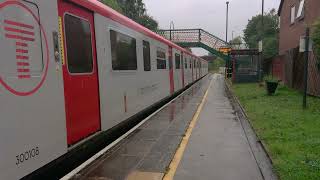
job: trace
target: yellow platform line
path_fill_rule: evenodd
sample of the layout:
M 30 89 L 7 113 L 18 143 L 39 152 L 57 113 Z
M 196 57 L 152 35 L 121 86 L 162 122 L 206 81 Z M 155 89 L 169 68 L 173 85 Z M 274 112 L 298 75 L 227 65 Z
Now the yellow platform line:
M 179 164 L 182 158 L 187 145 L 193 130 L 199 118 L 200 112 L 201 112 L 208 95 L 209 89 L 210 89 L 212 80 L 211 80 L 208 88 L 206 91 L 204 96 L 190 124 L 181 142 L 179 147 L 176 152 L 173 159 L 170 164 L 168 170 L 163 178 L 163 180 L 173 180 L 175 174 Z

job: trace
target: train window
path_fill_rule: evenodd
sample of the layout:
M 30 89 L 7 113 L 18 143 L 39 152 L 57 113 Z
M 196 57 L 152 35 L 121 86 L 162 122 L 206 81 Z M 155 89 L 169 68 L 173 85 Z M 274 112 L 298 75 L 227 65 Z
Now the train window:
M 117 32 L 113 30 L 110 30 L 111 47 L 112 61 L 112 69 L 115 70 L 137 70 L 137 63 L 136 44 L 136 39 L 133 38 L 127 35 Z
M 151 71 L 151 67 L 150 56 L 150 43 L 146 41 L 143 41 L 143 50 L 144 66 L 144 71 Z
M 64 18 L 65 26 L 66 45 L 67 53 L 67 59 L 68 69 L 70 73 L 89 73 L 93 71 L 93 62 L 92 45 L 91 34 L 90 23 L 83 19 L 67 14 L 66 14 Z
M 176 69 L 180 69 L 181 68 L 181 64 L 180 66 L 181 62 L 180 55 L 179 54 L 175 54 L 175 67 Z
M 194 61 L 193 67 L 196 68 L 196 61 L 194 59 L 193 63 Z
M 192 63 L 190 58 L 189 63 L 189 67 L 191 70 L 192 67 Z
M 157 51 L 157 69 L 166 69 L 166 55 L 165 50 L 159 49 Z

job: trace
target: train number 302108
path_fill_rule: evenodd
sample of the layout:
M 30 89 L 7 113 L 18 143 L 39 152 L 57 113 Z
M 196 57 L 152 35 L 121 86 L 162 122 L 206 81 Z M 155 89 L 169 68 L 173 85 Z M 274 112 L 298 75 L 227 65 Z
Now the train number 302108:
M 24 163 L 24 162 L 34 158 L 40 154 L 39 147 L 35 147 L 35 148 L 29 150 L 16 156 L 16 165 L 20 165 L 20 164 Z

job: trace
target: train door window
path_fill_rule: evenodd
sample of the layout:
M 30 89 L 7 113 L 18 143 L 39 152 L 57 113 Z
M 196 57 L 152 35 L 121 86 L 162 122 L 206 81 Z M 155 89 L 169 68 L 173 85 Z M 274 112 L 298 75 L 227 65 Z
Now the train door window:
M 196 61 L 194 59 L 193 63 L 194 61 L 193 66 L 195 69 L 196 67 Z
M 133 38 L 127 35 L 114 31 L 115 30 L 110 30 L 111 47 L 112 61 L 112 69 L 115 70 L 137 70 L 137 60 L 136 43 L 136 39 Z
M 181 64 L 180 66 L 181 62 L 181 59 L 179 54 L 175 54 L 175 67 L 176 69 L 180 69 L 181 67 L 180 68 Z
M 70 73 L 89 73 L 93 72 L 93 57 L 91 40 L 92 36 L 91 34 L 90 23 L 86 20 L 73 16 L 67 13 L 64 18 L 65 26 L 66 45 L 67 53 L 67 61 L 68 69 Z
M 189 67 L 191 70 L 192 66 L 192 62 L 190 58 L 189 63 Z
M 184 61 L 185 67 L 186 70 L 188 68 L 187 59 L 186 57 Z
M 166 55 L 165 50 L 158 48 L 157 51 L 157 69 L 166 69 Z
M 146 41 L 143 41 L 143 50 L 144 66 L 144 71 L 151 71 L 151 67 L 150 56 L 150 43 Z

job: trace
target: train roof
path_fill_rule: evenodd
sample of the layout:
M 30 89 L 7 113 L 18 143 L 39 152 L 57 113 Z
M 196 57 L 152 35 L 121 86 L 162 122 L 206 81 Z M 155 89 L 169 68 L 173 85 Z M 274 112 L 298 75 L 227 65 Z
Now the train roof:
M 184 52 L 185 53 L 198 58 L 204 61 L 206 60 L 204 60 L 197 56 L 196 56 L 185 49 L 170 41 L 139 24 L 130 19 L 102 3 L 97 0 L 69 0 L 72 2 L 79 5 L 84 7 L 101 15 L 111 19 L 121 24 L 131 28 L 152 38 L 164 43 Z

